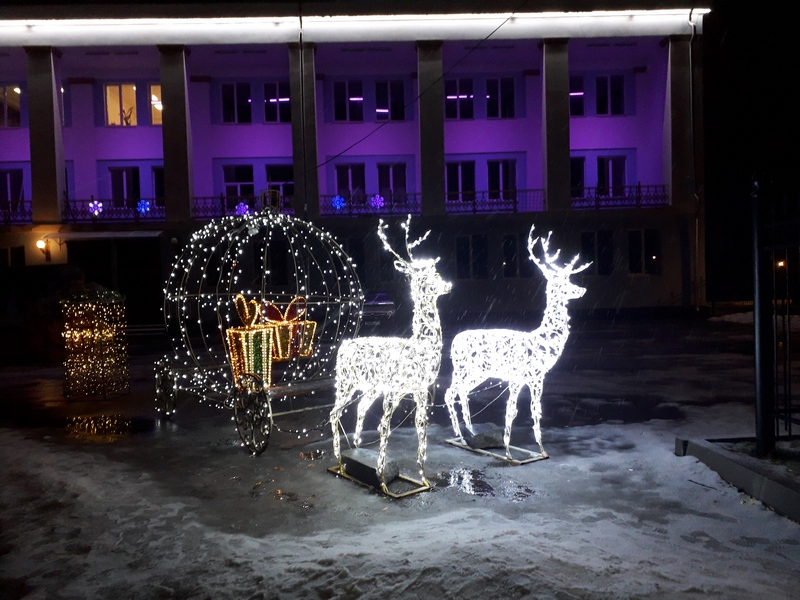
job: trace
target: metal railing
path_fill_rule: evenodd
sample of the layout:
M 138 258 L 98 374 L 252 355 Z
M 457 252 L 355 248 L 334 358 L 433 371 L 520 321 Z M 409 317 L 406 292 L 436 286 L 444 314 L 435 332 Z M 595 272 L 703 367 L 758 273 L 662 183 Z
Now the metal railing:
M 244 196 L 228 196 L 221 194 L 216 196 L 193 197 L 192 215 L 198 219 L 209 219 L 236 215 L 251 214 L 270 208 L 274 209 L 279 208 L 283 214 L 294 214 L 292 202 L 292 197 L 284 196 L 268 196 L 264 195 Z
M 666 185 L 646 185 L 639 184 L 630 186 L 602 186 L 578 188 L 572 190 L 572 208 L 578 209 L 629 208 L 667 206 L 671 203 Z
M 421 214 L 420 193 L 405 193 L 379 194 L 352 194 L 320 195 L 320 214 L 327 216 L 392 215 Z
M 153 221 L 163 221 L 165 217 L 164 198 L 108 199 L 91 197 L 87 199 L 71 199 L 65 198 L 62 207 L 62 221 L 67 222 L 106 222 L 119 221 L 130 222 Z
M 450 214 L 505 213 L 540 212 L 544 210 L 544 190 L 537 190 L 508 190 L 461 192 L 456 193 L 448 192 L 446 198 L 446 212 Z
M 32 209 L 31 200 L 18 199 L 16 200 L 4 200 L 0 201 L 0 221 L 4 224 L 22 224 L 32 222 Z

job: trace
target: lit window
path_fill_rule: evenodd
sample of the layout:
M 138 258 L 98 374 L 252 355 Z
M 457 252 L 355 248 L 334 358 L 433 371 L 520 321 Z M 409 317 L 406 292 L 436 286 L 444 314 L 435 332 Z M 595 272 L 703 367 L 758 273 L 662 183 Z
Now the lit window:
M 445 117 L 449 119 L 472 119 L 474 116 L 474 106 L 473 83 L 472 79 L 468 78 L 445 80 Z
M 249 82 L 237 82 L 239 83 L 221 84 L 222 104 L 222 119 L 223 123 L 252 123 L 252 118 L 250 84 Z
M 269 82 L 264 85 L 265 101 L 265 122 L 280 122 L 287 123 L 291 122 L 290 87 L 288 82 Z
M 0 86 L 0 127 L 20 127 L 21 123 L 21 101 L 22 91 L 19 85 L 14 84 Z
M 401 121 L 405 119 L 404 85 L 402 80 L 393 80 L 391 81 L 380 81 L 376 82 L 376 120 L 384 120 Z
M 363 89 L 362 82 L 357 80 L 344 81 L 334 82 L 333 88 L 334 94 L 334 119 L 337 121 L 348 121 L 359 122 L 363 121 Z
M 584 116 L 585 112 L 584 95 L 584 78 L 580 75 L 574 75 L 569 77 L 569 100 L 570 116 Z
M 487 113 L 487 118 L 514 118 L 515 114 L 514 79 L 511 77 L 501 77 L 503 78 L 488 79 L 486 83 L 487 88 L 486 91 Z
M 151 123 L 153 125 L 162 125 L 162 114 L 163 108 L 161 90 L 161 84 L 150 84 L 149 88 Z
M 105 86 L 106 110 L 106 124 L 110 126 L 137 126 L 136 87 L 134 83 L 124 83 L 122 84 L 111 84 Z

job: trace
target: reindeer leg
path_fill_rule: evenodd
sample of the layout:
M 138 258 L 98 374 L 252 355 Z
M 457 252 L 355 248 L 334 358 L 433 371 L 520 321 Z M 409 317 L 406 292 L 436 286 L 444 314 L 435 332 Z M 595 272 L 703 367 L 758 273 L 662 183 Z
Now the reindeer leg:
M 463 437 L 457 415 L 455 404 L 457 397 L 457 392 L 452 384 L 445 393 L 444 399 L 450 415 L 452 427 L 457 438 L 463 442 Z
M 474 385 L 469 387 L 466 385 L 462 385 L 458 391 L 458 395 L 461 406 L 462 417 L 467 428 L 472 431 L 471 415 L 469 405 L 469 393 L 472 388 L 473 390 Z
M 417 461 L 420 468 L 420 475 L 424 485 L 430 486 L 424 472 L 427 450 L 427 431 L 428 417 L 426 397 L 427 393 L 423 391 L 414 393 L 414 398 L 416 406 L 415 421 L 418 439 L 418 444 Z
M 531 397 L 531 412 L 533 419 L 533 429 L 536 441 L 539 444 L 540 452 L 544 458 L 548 456 L 543 447 L 541 433 L 540 421 L 542 414 L 542 408 L 541 404 L 543 388 L 542 382 L 539 381 L 529 386 Z
M 384 480 L 384 475 L 388 442 L 390 431 L 391 418 L 397 403 L 393 394 L 385 394 L 383 401 L 383 414 L 378 428 L 380 436 L 379 453 L 377 463 L 376 473 L 381 483 L 382 490 L 388 494 L 388 489 Z
M 517 404 L 518 396 L 522 386 L 515 382 L 509 382 L 509 396 L 506 409 L 504 439 L 504 443 L 506 451 L 506 455 L 508 459 L 512 458 L 510 451 L 510 441 L 512 425 L 518 411 Z
M 348 403 L 353 391 L 352 389 L 346 389 L 337 384 L 336 389 L 335 402 L 334 407 L 331 411 L 329 418 L 331 424 L 334 453 L 337 459 L 340 472 L 344 469 L 341 458 L 340 427 L 340 420 L 344 410 Z
M 354 436 L 354 443 L 356 447 L 360 447 L 365 417 L 368 410 L 377 398 L 378 394 L 367 395 L 366 392 L 361 395 L 357 409 L 357 418 Z

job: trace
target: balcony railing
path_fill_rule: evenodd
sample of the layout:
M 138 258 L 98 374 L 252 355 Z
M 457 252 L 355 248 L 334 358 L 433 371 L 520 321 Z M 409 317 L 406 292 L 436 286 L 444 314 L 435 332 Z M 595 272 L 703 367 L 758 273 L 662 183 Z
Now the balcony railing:
M 31 200 L 20 199 L 16 200 L 0 200 L 0 221 L 4 224 L 20 224 L 32 222 L 32 211 Z
M 670 202 L 666 185 L 644 185 L 639 184 L 631 186 L 603 186 L 572 189 L 572 208 L 581 209 L 651 207 L 668 206 Z
M 544 210 L 544 195 L 543 190 L 498 190 L 494 191 L 461 192 L 457 193 L 448 192 L 446 200 L 446 212 L 454 214 L 540 212 Z
M 252 196 L 228 196 L 221 194 L 217 196 L 195 197 L 193 201 L 193 216 L 198 219 L 209 219 L 235 215 L 252 214 L 266 209 L 280 207 L 280 212 L 287 214 L 294 214 L 292 197 L 286 196 L 266 196 L 262 195 Z
M 417 193 L 405 193 L 379 194 L 350 194 L 324 195 L 320 196 L 320 214 L 327 216 L 392 215 L 421 214 L 420 195 Z
M 62 221 L 67 222 L 110 222 L 117 221 L 130 222 L 153 221 L 163 221 L 165 217 L 164 198 L 110 199 L 97 199 L 91 197 L 87 199 L 65 199 L 62 208 Z

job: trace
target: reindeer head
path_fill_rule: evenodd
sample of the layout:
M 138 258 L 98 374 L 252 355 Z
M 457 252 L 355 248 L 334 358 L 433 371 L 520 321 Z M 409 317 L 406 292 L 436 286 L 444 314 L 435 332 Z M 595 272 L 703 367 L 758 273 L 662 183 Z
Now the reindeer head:
M 411 250 L 426 239 L 430 232 L 426 232 L 423 236 L 413 242 L 409 241 L 409 230 L 411 215 L 409 215 L 406 222 L 402 226 L 405 231 L 405 243 L 409 260 L 404 259 L 391 247 L 385 232 L 387 226 L 381 218 L 379 223 L 378 232 L 385 248 L 395 256 L 394 266 L 400 272 L 405 274 L 411 281 L 412 297 L 427 298 L 435 299 L 451 290 L 452 286 L 449 282 L 444 281 L 436 269 L 436 265 L 439 259 L 422 259 L 414 258 Z
M 549 243 L 552 232 L 549 232 L 546 238 L 533 238 L 534 226 L 532 226 L 528 237 L 528 249 L 530 258 L 538 267 L 547 281 L 548 288 L 562 296 L 564 302 L 582 297 L 587 289 L 570 282 L 570 278 L 573 274 L 578 273 L 586 269 L 592 264 L 591 262 L 575 267 L 580 255 L 575 255 L 571 261 L 563 265 L 559 265 L 555 263 L 561 251 L 557 249 L 553 254 L 549 253 Z M 538 259 L 534 254 L 533 250 L 536 242 L 540 242 L 543 250 L 543 260 Z

